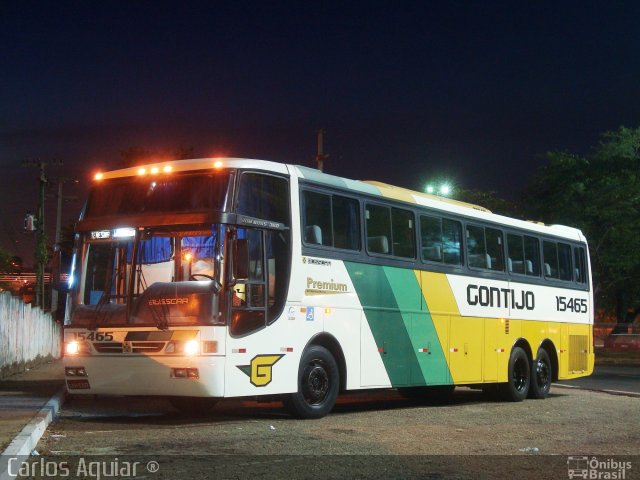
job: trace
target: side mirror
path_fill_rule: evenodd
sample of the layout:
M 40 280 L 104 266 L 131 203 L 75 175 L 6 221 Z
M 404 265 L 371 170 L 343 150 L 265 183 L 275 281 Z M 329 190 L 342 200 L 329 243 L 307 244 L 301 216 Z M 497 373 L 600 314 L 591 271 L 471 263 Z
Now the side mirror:
M 247 280 L 249 277 L 249 255 L 247 239 L 238 239 L 234 242 L 233 257 L 233 275 L 235 280 Z

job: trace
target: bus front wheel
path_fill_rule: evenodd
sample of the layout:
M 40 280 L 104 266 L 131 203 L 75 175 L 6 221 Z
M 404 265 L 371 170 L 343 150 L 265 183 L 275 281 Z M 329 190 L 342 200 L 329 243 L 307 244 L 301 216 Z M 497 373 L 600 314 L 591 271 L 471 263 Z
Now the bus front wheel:
M 287 396 L 284 402 L 291 414 L 299 418 L 310 419 L 320 418 L 328 414 L 335 405 L 339 389 L 339 372 L 337 364 L 333 356 L 325 347 L 314 345 L 305 350 L 302 356 L 298 374 L 298 391 Z
M 507 401 L 518 402 L 524 400 L 528 394 L 531 382 L 531 370 L 529 360 L 525 351 L 519 347 L 514 347 L 511 353 L 508 366 L 508 382 L 501 385 L 501 397 Z

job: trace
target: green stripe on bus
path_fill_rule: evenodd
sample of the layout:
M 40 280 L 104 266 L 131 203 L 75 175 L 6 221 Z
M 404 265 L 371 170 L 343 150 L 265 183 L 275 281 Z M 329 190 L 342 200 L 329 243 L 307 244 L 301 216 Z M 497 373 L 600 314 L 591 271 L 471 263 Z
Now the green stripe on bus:
M 433 385 L 450 383 L 450 376 L 445 357 L 430 315 L 423 307 L 422 293 L 415 274 L 411 269 L 396 268 L 344 262 L 355 288 L 371 331 L 378 347 L 382 349 L 381 356 L 392 386 L 408 386 Z
M 408 331 L 409 326 L 406 321 L 406 316 L 401 313 L 396 297 L 382 266 L 345 262 L 345 264 L 356 290 L 366 318 L 378 348 L 382 350 L 380 354 L 392 386 L 407 386 L 411 384 L 410 372 L 415 371 L 421 371 L 416 358 L 412 351 L 412 344 Z M 416 383 L 424 385 L 424 377 Z
M 411 362 L 410 383 L 416 385 L 434 385 L 451 383 L 451 378 L 443 349 L 430 314 L 423 299 L 423 294 L 414 271 L 409 269 L 389 267 L 384 267 L 389 284 L 394 293 L 399 308 L 403 315 L 411 343 L 411 352 L 415 357 L 415 362 Z

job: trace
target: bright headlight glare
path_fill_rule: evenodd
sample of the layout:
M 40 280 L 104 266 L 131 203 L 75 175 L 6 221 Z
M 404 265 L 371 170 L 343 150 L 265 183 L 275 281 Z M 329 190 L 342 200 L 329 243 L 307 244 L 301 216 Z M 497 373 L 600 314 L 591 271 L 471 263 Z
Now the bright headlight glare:
M 190 340 L 185 343 L 184 348 L 184 353 L 187 355 L 195 355 L 200 352 L 199 351 L 199 342 L 195 340 Z
M 71 341 L 66 344 L 65 352 L 70 355 L 75 355 L 79 353 L 80 349 L 80 347 L 79 342 L 75 341 Z

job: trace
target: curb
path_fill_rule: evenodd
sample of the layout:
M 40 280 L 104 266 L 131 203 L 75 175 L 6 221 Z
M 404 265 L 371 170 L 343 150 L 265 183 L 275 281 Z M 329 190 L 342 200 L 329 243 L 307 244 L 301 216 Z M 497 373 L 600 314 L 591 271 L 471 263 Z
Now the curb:
M 0 468 L 0 480 L 7 480 L 17 478 L 9 473 L 9 459 L 20 457 L 14 465 L 19 465 L 27 459 L 36 446 L 48 426 L 55 417 L 66 399 L 67 392 L 65 387 L 62 387 L 40 410 L 11 442 L 1 455 Z
M 580 390 L 610 394 L 611 395 L 615 395 L 632 397 L 636 397 L 640 398 L 640 393 L 636 392 L 625 391 L 606 389 L 600 389 L 590 388 L 572 385 L 563 384 L 557 383 L 553 383 L 552 386 L 557 387 Z

